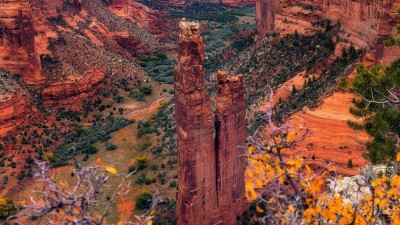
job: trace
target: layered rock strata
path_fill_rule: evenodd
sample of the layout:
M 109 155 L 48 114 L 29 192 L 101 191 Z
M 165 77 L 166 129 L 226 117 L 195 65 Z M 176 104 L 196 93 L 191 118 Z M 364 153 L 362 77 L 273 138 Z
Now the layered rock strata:
M 27 103 L 21 94 L 15 94 L 13 95 L 0 95 L 0 136 L 13 129 L 25 120 L 27 119 L 27 115 L 31 112 L 31 110 Z
M 314 13 L 332 21 L 339 21 L 341 25 L 341 31 L 339 35 L 340 39 L 345 40 L 360 48 L 374 49 L 376 54 L 376 58 L 379 59 L 383 56 L 383 42 L 389 35 L 397 33 L 395 25 L 400 22 L 400 18 L 397 14 L 397 8 L 400 7 L 400 0 L 386 0 L 378 1 L 356 0 L 324 0 L 312 1 L 308 0 L 302 1 L 285 0 L 280 2 L 282 9 L 280 13 L 286 10 L 284 9 L 296 6 L 308 6 Z
M 42 91 L 41 95 L 44 105 L 49 106 L 56 108 L 60 106 L 66 107 L 72 110 L 78 111 L 81 110 L 82 104 L 76 104 L 76 102 L 82 102 L 82 99 L 87 99 L 87 98 L 96 96 L 96 92 L 101 88 L 102 83 L 105 79 L 106 75 L 106 70 L 99 68 L 87 72 L 84 76 L 70 76 L 67 81 L 57 83 L 53 83 Z
M 260 39 L 264 38 L 266 34 L 270 34 L 274 32 L 275 26 L 275 1 L 273 0 L 257 0 L 256 3 L 256 13 L 258 29 L 258 38 Z
M 204 76 L 204 46 L 199 29 L 199 23 L 182 20 L 180 24 L 179 51 L 175 69 L 175 102 L 178 157 L 178 181 L 177 208 L 178 224 L 208 224 L 234 224 L 237 217 L 241 216 L 243 208 L 244 184 L 244 164 L 237 146 L 244 146 L 246 137 L 244 126 L 245 112 L 242 77 L 229 78 L 223 73 L 219 74 L 219 85 L 220 89 L 217 99 L 216 121 L 214 118 L 209 97 L 206 90 Z
M 321 0 L 319 3 L 325 18 L 340 21 L 342 30 L 341 38 L 346 39 L 358 46 L 363 48 L 376 47 L 378 59 L 383 56 L 383 41 L 391 34 L 395 34 L 395 24 L 399 22 L 399 17 L 397 14 L 397 9 L 400 5 L 400 0 L 385 0 L 379 1 L 355 0 Z
M 35 32 L 33 28 L 31 11 L 30 10 L 29 3 L 21 1 L 11 0 L 0 1 L 0 9 L 1 13 L 0 18 L 0 67 L 10 71 L 14 74 L 21 76 L 27 83 L 34 83 L 42 81 L 38 59 L 35 53 L 34 42 L 35 44 Z

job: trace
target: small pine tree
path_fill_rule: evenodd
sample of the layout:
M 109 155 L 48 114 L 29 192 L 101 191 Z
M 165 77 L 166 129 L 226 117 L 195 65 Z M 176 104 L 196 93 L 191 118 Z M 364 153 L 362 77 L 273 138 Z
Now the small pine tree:
M 295 85 L 293 85 L 292 88 L 292 95 L 295 95 L 297 92 Z
M 353 164 L 352 159 L 349 159 L 347 163 L 347 167 L 349 168 L 353 168 Z

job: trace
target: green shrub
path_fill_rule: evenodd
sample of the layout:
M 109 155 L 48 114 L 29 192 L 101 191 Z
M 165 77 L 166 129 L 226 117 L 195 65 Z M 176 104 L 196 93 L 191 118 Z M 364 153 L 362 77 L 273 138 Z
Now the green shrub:
M 240 30 L 239 25 L 235 24 L 233 24 L 230 26 L 230 30 L 231 29 L 233 33 L 238 33 Z
M 136 92 L 131 92 L 130 96 L 131 96 L 138 101 L 141 102 L 145 101 L 145 96 L 142 92 L 134 91 Z
M 141 66 L 143 67 L 147 67 L 148 63 L 143 61 L 138 61 L 137 63 Z
M 146 175 L 147 177 L 146 173 L 141 174 L 138 178 L 137 178 L 135 182 L 140 185 L 144 184 L 147 179 Z
M 138 130 L 137 137 L 140 138 L 141 138 L 146 135 L 149 134 L 153 133 L 154 130 L 153 129 L 151 126 L 150 122 L 149 121 L 145 122 L 139 121 L 137 126 Z
M 136 171 L 137 169 L 137 167 L 133 165 L 129 167 L 128 172 L 131 173 Z
M 141 170 L 147 167 L 147 161 L 148 161 L 147 157 L 137 157 L 136 160 L 136 166 L 138 170 Z
M 139 87 L 139 91 L 142 93 L 146 95 L 150 95 L 153 91 L 152 85 L 147 83 L 144 84 L 143 84 Z
M 117 146 L 115 144 L 107 143 L 106 148 L 107 151 L 113 151 L 117 149 Z
M 135 202 L 136 200 L 136 207 L 139 209 L 147 209 L 151 207 L 153 197 L 150 192 L 146 190 L 142 190 L 140 194 L 136 197 Z
M 171 187 L 172 188 L 177 186 L 177 182 L 174 180 L 169 183 L 169 187 Z
M 91 145 L 87 147 L 82 150 L 82 153 L 85 154 L 94 154 L 98 152 L 98 149 L 92 145 Z
M 349 83 L 346 77 L 341 77 L 339 80 L 339 89 L 343 91 L 346 90 L 346 89 L 349 85 Z

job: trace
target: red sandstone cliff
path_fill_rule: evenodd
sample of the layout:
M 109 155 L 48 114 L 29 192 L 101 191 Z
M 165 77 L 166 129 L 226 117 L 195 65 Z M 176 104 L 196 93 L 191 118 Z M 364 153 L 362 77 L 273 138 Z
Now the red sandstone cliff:
M 25 120 L 28 119 L 27 117 L 31 110 L 22 95 L 15 94 L 13 95 L 0 95 L 0 136 L 13 129 Z
M 35 44 L 35 34 L 32 22 L 32 15 L 29 7 L 29 3 L 15 0 L 0 1 L 0 9 L 1 13 L 0 20 L 0 68 L 3 68 L 19 76 L 28 83 L 36 83 L 44 81 L 40 74 L 40 68 L 37 55 L 35 53 L 34 42 Z
M 148 76 L 134 63 L 135 57 L 141 54 L 149 54 L 159 47 L 159 40 L 157 36 L 150 34 L 149 30 L 156 30 L 154 12 L 145 6 L 134 1 L 118 0 L 109 0 L 110 7 L 105 6 L 101 0 L 84 1 L 80 0 L 32 0 L 28 1 L 6 0 L 0 2 L 0 68 L 7 70 L 14 76 L 19 76 L 22 83 L 27 84 L 29 89 L 35 89 L 43 99 L 44 106 L 51 108 L 68 108 L 79 110 L 86 98 L 97 98 L 98 91 L 108 91 L 117 82 L 121 79 L 130 80 L 132 84 L 139 83 Z M 27 118 L 24 116 L 11 116 L 10 118 L 0 117 L 0 124 L 9 123 L 19 124 L 16 118 Z M 9 110 L 2 106 L 16 101 L 0 102 L 0 114 L 8 114 Z M 31 114 L 36 112 L 25 110 L 21 114 Z M 28 100 L 31 96 L 27 93 Z
M 330 0 L 323 0 L 319 3 L 325 18 L 333 20 L 339 20 L 342 26 L 342 32 L 341 37 L 348 40 L 357 46 L 365 48 L 372 47 L 377 47 L 377 56 L 382 58 L 383 49 L 382 42 L 391 34 L 395 33 L 395 24 L 400 21 L 396 11 L 399 6 L 400 8 L 400 0 L 384 0 L 380 1 L 352 0 L 338 0 L 334 1 Z
M 128 0 L 106 0 L 107 3 L 111 6 L 118 7 L 122 7 L 126 5 L 127 1 Z
M 178 160 L 178 177 L 177 210 L 178 224 L 185 225 L 235 224 L 237 217 L 241 217 L 244 207 L 244 164 L 238 146 L 244 146 L 246 137 L 245 130 L 245 109 L 242 77 L 228 78 L 225 73 L 219 73 L 219 93 L 217 97 L 217 108 L 215 125 L 210 101 L 205 87 L 204 72 L 204 46 L 199 29 L 199 23 L 182 20 L 180 24 L 179 51 L 175 69 L 175 102 Z M 216 132 L 216 137 L 214 140 L 214 132 Z
M 400 4 L 400 0 L 386 0 L 378 1 L 356 0 L 320 0 L 316 1 L 306 0 L 285 0 L 276 2 L 276 12 L 283 18 L 288 18 L 292 17 L 296 20 L 314 20 L 311 14 L 334 21 L 339 21 L 341 25 L 341 31 L 339 35 L 341 39 L 352 43 L 352 44 L 361 48 L 374 49 L 378 59 L 383 56 L 383 49 L 382 42 L 391 34 L 396 34 L 395 24 L 400 22 L 399 18 L 396 11 Z M 259 22 L 259 33 L 265 33 L 264 25 L 268 20 L 267 16 L 262 16 L 262 13 L 257 13 L 257 19 Z M 301 5 L 308 5 L 314 8 L 313 10 L 304 10 L 309 11 L 306 16 L 293 8 L 301 8 Z M 257 6 L 261 6 L 267 0 L 257 0 Z M 286 26 L 292 26 L 289 22 Z M 280 21 L 278 22 L 285 24 Z
M 54 83 L 50 86 L 42 91 L 41 95 L 44 105 L 51 106 L 55 108 L 59 106 L 63 106 L 67 107 L 72 110 L 81 110 L 82 104 L 76 104 L 82 101 L 80 100 L 95 96 L 96 92 L 101 86 L 101 82 L 105 79 L 106 73 L 105 69 L 94 69 L 83 76 L 77 77 L 70 77 L 69 81 L 66 81 L 58 83 Z
M 256 13 L 258 29 L 258 38 L 262 39 L 263 38 L 264 38 L 266 34 L 270 34 L 274 32 L 275 26 L 275 10 L 276 12 L 275 5 L 275 1 L 273 0 L 257 0 L 256 3 Z

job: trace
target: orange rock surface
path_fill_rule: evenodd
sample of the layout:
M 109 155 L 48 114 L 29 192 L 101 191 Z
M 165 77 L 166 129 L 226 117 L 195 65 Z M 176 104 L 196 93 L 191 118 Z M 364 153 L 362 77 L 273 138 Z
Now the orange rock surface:
M 38 58 L 35 52 L 35 35 L 32 20 L 32 14 L 28 4 L 17 0 L 0 1 L 0 10 L 3 14 L 0 18 L 0 68 L 3 68 L 19 76 L 28 83 L 35 83 L 42 82 L 43 78 L 40 74 L 40 68 Z
M 294 114 L 286 122 L 302 135 L 308 127 L 309 131 L 304 140 L 297 143 L 296 149 L 304 156 L 308 158 L 315 158 L 315 161 L 311 162 L 318 165 L 322 165 L 329 161 L 334 163 L 334 167 L 338 172 L 353 175 L 358 174 L 360 169 L 370 163 L 361 155 L 366 151 L 365 143 L 369 138 L 365 132 L 356 131 L 347 125 L 347 120 L 359 121 L 349 113 L 349 108 L 352 104 L 351 99 L 355 97 L 351 94 L 338 92 L 325 99 L 323 105 L 314 110 L 306 108 L 301 111 Z M 348 159 L 352 159 L 354 168 L 347 168 Z
M 105 69 L 94 69 L 86 74 L 85 76 L 74 77 L 70 77 L 69 81 L 58 83 L 52 83 L 49 87 L 44 89 L 41 94 L 42 99 L 45 105 L 57 104 L 52 107 L 63 106 L 69 106 L 71 110 L 81 110 L 81 104 L 76 104 L 76 102 L 89 97 L 93 97 L 96 93 L 96 90 L 100 87 L 98 87 L 105 78 Z
M 217 75 L 218 79 L 218 93 L 216 97 L 216 109 L 215 116 L 216 139 L 217 183 L 217 205 L 220 211 L 220 221 L 223 221 L 223 224 L 237 224 L 237 217 L 241 216 L 245 207 L 243 195 L 244 191 L 244 180 L 245 158 L 243 157 L 244 151 L 244 144 L 246 141 L 246 120 L 245 122 L 246 110 L 243 82 L 243 75 L 233 77 L 229 77 L 225 72 L 219 71 Z
M 13 95 L 0 95 L 0 137 L 9 131 L 14 129 L 21 123 L 25 120 L 28 119 L 27 116 L 31 111 L 31 110 L 24 98 L 20 95 L 17 94 Z

